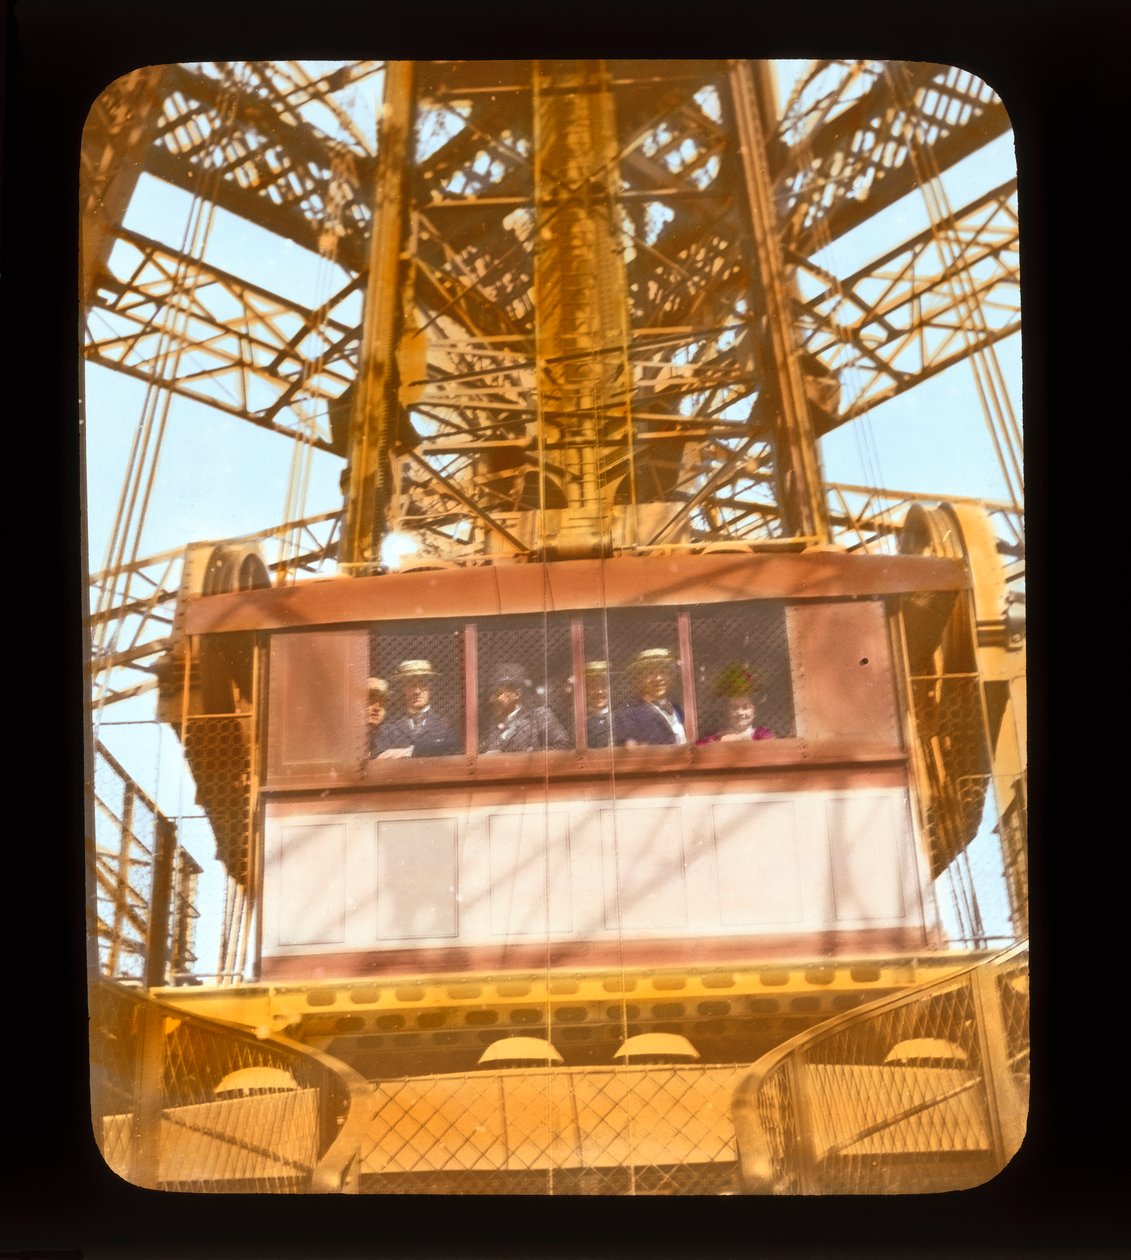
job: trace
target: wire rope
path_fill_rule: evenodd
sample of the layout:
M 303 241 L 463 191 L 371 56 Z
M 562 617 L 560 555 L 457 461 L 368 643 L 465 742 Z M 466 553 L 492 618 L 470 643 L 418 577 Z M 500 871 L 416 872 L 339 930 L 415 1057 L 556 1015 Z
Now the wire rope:
M 885 69 L 897 100 L 903 105 L 903 136 L 927 206 L 932 236 L 952 292 L 959 319 L 960 332 L 967 350 L 983 415 L 1010 500 L 1019 517 L 1024 493 L 1020 429 L 992 340 L 982 304 L 978 300 L 972 277 L 963 263 L 953 212 L 936 158 L 924 134 L 922 118 L 916 111 L 902 67 L 886 64 Z
M 223 175 L 219 161 L 209 168 L 193 193 L 183 233 L 170 294 L 186 294 L 184 300 L 175 306 L 172 319 L 162 328 L 137 427 L 132 437 L 121 490 L 102 567 L 109 579 L 100 588 L 94 614 L 101 627 L 92 650 L 94 668 L 115 654 L 126 617 L 106 617 L 113 605 L 128 606 L 130 591 L 159 464 L 174 392 L 166 386 L 176 376 L 181 358 L 187 351 L 187 337 L 193 293 L 188 281 L 194 259 L 202 258 L 214 223 L 216 206 L 212 198 Z M 225 88 L 216 104 L 220 122 L 216 136 L 217 154 L 233 133 L 236 116 L 236 91 L 231 76 L 225 73 Z M 93 703 L 96 735 L 109 683 L 110 671 L 105 669 L 96 685 Z

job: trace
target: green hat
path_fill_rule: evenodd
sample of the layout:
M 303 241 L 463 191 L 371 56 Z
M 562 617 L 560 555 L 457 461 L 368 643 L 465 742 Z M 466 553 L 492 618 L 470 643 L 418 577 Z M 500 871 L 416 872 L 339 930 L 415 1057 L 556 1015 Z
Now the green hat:
M 741 696 L 753 696 L 764 688 L 764 677 L 760 671 L 740 662 L 730 662 L 718 675 L 713 690 L 715 696 L 728 699 Z

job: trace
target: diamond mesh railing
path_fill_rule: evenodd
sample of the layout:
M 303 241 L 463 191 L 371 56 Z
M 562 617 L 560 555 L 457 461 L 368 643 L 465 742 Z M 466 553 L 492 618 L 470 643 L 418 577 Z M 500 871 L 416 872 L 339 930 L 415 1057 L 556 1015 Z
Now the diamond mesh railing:
M 643 1064 L 614 1067 L 527 1067 L 379 1081 L 376 1087 L 376 1103 L 362 1155 L 361 1190 L 371 1192 L 436 1193 L 656 1195 L 734 1193 L 738 1183 L 735 1144 L 730 1115 L 730 1095 L 747 1069 L 745 1065 Z
M 305 1046 L 198 1017 L 125 986 L 97 978 L 90 991 L 92 1114 L 96 1138 L 107 1164 L 127 1181 L 149 1188 L 177 1191 L 302 1193 L 309 1191 L 348 1192 L 356 1187 L 356 1157 L 371 1087 L 349 1068 Z
M 907 994 L 880 1000 L 790 1041 L 760 1061 L 739 1083 L 732 1101 L 743 1192 L 753 1194 L 834 1194 L 923 1193 L 968 1188 L 993 1178 L 1016 1153 L 1024 1133 L 1029 1095 L 1028 942 L 955 975 Z

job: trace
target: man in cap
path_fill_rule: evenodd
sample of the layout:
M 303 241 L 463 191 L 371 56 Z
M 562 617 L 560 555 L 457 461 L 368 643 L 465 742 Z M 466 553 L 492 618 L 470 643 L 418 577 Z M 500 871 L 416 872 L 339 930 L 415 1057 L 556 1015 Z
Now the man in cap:
M 586 711 L 586 743 L 589 748 L 608 747 L 612 740 L 612 721 L 610 707 L 610 692 L 608 662 L 601 660 L 586 662 L 584 669 L 584 680 Z
M 496 666 L 489 678 L 487 727 L 480 748 L 480 753 L 525 752 L 546 748 L 563 749 L 571 745 L 563 726 L 550 709 L 543 705 L 530 705 L 527 700 L 532 684 L 527 672 L 521 665 L 511 662 Z
M 630 663 L 626 672 L 635 697 L 617 710 L 614 719 L 615 743 L 628 747 L 643 745 L 679 745 L 688 743 L 681 709 L 673 702 L 671 695 L 677 662 L 670 651 L 660 648 L 642 650 Z
M 373 755 L 381 759 L 451 755 L 461 752 L 461 742 L 445 718 L 431 707 L 432 693 L 436 673 L 428 660 L 408 660 L 402 662 L 390 676 L 397 689 L 403 715 L 379 727 L 372 743 Z

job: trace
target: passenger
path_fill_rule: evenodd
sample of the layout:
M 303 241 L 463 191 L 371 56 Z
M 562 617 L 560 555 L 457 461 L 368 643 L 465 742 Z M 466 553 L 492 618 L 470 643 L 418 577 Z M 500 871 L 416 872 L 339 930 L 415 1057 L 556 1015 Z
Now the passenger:
M 610 688 L 607 661 L 598 660 L 587 662 L 584 668 L 584 678 L 586 709 L 586 745 L 591 748 L 609 746 L 612 738 L 612 725 L 610 707 Z
M 626 670 L 634 697 L 614 713 L 614 732 L 616 743 L 628 747 L 643 745 L 681 745 L 687 743 L 682 710 L 670 699 L 677 662 L 668 649 L 646 649 L 636 656 Z
M 377 754 L 376 744 L 378 730 L 384 722 L 387 715 L 389 686 L 388 682 L 382 678 L 372 677 L 367 680 L 367 701 L 366 718 L 369 753 L 371 757 Z
M 379 759 L 452 755 L 462 751 L 461 741 L 443 716 L 431 707 L 432 693 L 436 673 L 428 660 L 408 660 L 401 663 L 391 675 L 391 680 L 397 684 L 399 698 L 403 712 L 402 716 L 384 724 L 377 730 L 373 744 L 374 755 Z
M 767 727 L 754 725 L 757 711 L 755 697 L 763 685 L 759 672 L 740 664 L 731 664 L 721 672 L 714 688 L 714 695 L 725 700 L 725 720 L 723 729 L 698 740 L 698 745 L 719 742 L 745 742 L 777 738 L 775 732 Z
M 525 669 L 516 663 L 505 663 L 491 672 L 489 690 L 489 717 L 487 731 L 480 748 L 480 753 L 523 752 L 545 749 L 564 749 L 571 746 L 571 741 L 557 718 L 547 706 L 527 703 L 532 684 Z

